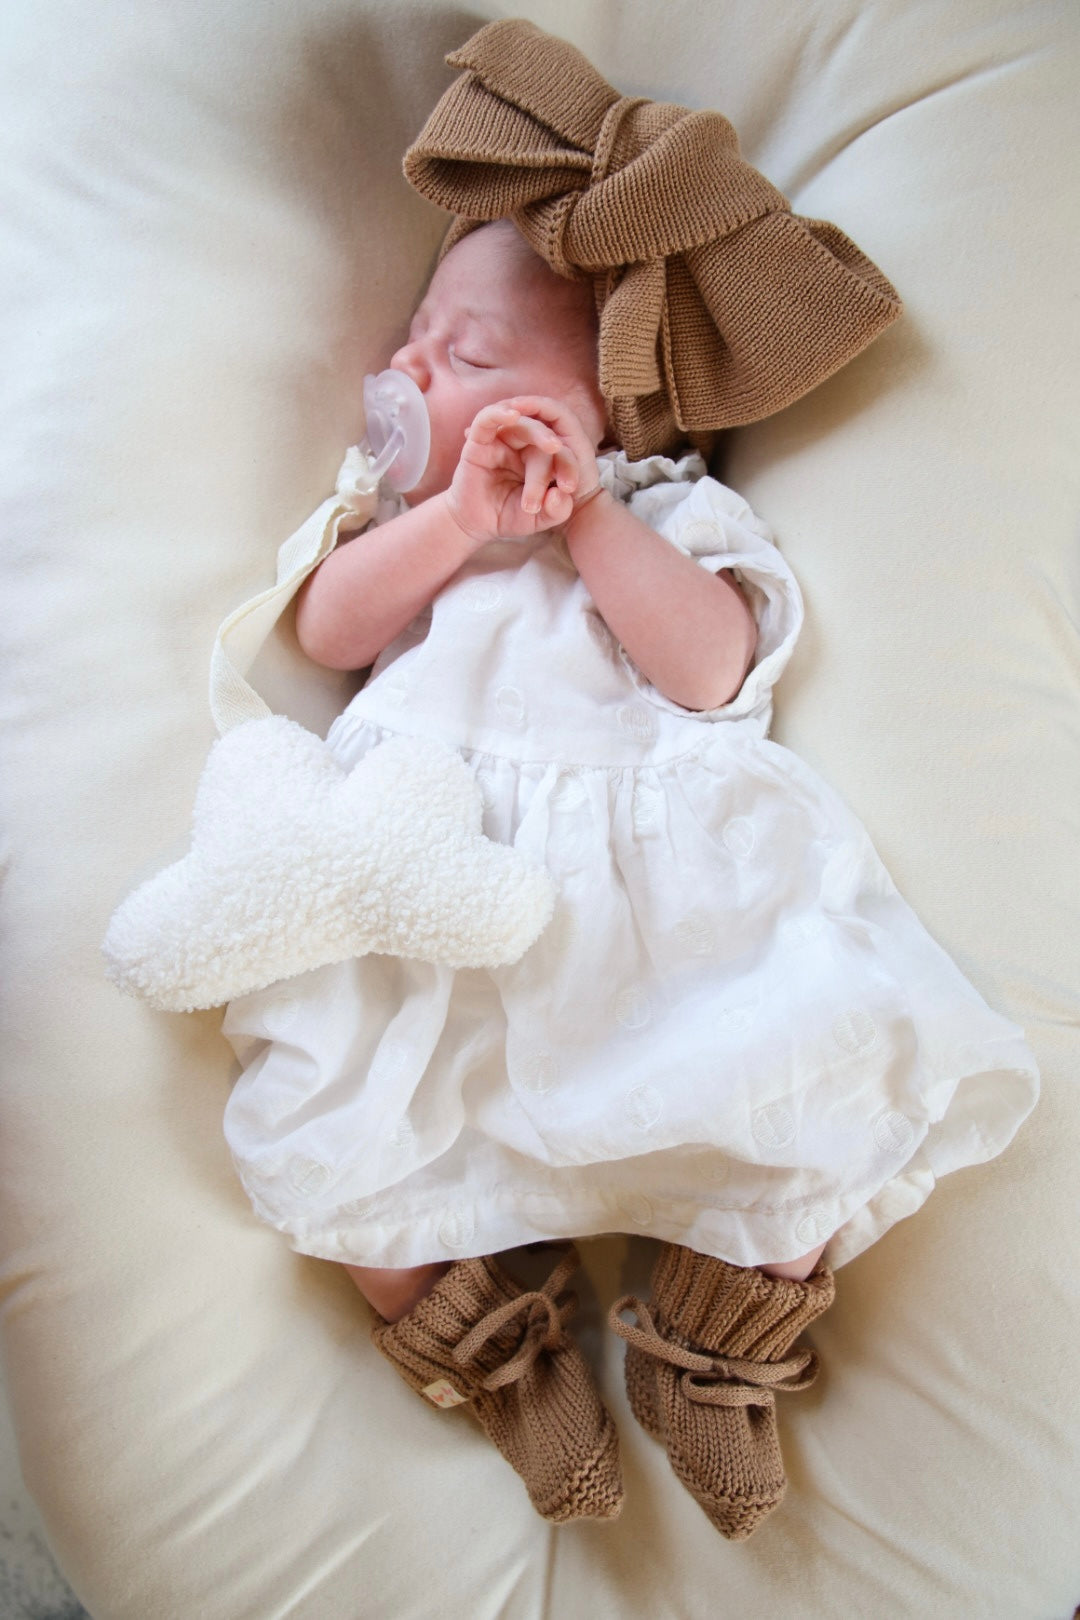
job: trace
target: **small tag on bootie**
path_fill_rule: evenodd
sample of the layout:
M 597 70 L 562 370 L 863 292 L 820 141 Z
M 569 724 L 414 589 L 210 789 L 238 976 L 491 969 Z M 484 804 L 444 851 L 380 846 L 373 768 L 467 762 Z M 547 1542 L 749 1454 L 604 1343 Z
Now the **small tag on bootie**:
M 424 1388 L 421 1392 L 430 1402 L 441 1408 L 449 1408 L 465 1402 L 469 1398 L 455 1389 L 448 1381 L 441 1379 L 433 1382 Z

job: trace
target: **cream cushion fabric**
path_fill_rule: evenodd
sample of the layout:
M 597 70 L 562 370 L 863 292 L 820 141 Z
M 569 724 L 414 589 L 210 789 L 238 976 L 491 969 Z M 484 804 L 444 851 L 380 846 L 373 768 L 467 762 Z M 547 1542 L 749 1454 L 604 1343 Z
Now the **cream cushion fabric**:
M 620 1390 L 621 1346 L 599 1328 L 601 1306 L 647 1279 L 648 1247 L 620 1237 L 589 1244 L 582 1331 L 623 1433 L 628 1503 L 616 1526 L 549 1529 L 465 1414 L 426 1410 L 369 1347 L 364 1306 L 334 1266 L 297 1258 L 249 1212 L 219 1131 L 232 1068 L 216 1014 L 168 1017 L 123 999 L 104 981 L 98 943 L 117 898 L 185 845 L 195 783 L 211 737 L 204 676 L 216 623 L 269 580 L 277 545 L 322 498 L 359 426 L 359 378 L 399 337 L 443 227 L 398 177 L 399 156 L 449 77 L 440 56 L 494 13 L 366 0 L 11 1 L 4 18 L 2 162 L 3 838 L 2 1316 L 5 1366 L 25 1471 L 65 1571 L 96 1620 L 356 1620 L 362 1616 L 852 1616 L 1065 1620 L 1080 1599 L 1080 1229 L 1075 1192 L 1080 961 L 1077 585 L 1077 14 L 1066 4 L 828 0 L 536 5 L 532 20 L 575 41 L 620 89 L 724 110 L 751 156 L 803 213 L 835 219 L 882 265 L 907 298 L 907 319 L 806 402 L 733 438 L 722 472 L 771 523 L 806 592 L 809 627 L 779 694 L 776 732 L 847 796 L 910 902 L 987 998 L 1024 1026 L 1044 1068 L 1044 1100 L 1003 1158 L 945 1181 L 922 1212 L 839 1273 L 839 1301 L 814 1329 L 824 1376 L 780 1411 L 791 1485 L 787 1503 L 746 1546 L 722 1543 L 632 1422 Z M 283 633 L 258 675 L 271 705 L 321 727 L 345 699 L 344 683 L 306 670 Z

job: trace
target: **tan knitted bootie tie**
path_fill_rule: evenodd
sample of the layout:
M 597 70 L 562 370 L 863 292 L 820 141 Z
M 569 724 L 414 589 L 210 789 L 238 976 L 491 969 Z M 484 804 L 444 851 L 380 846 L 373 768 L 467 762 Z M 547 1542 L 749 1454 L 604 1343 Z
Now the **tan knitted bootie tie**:
M 664 1441 L 674 1471 L 725 1538 L 742 1541 L 781 1500 L 787 1487 L 775 1422 L 775 1391 L 805 1389 L 817 1374 L 816 1356 L 808 1347 L 787 1355 L 799 1333 L 826 1309 L 836 1294 L 831 1270 L 821 1263 L 805 1282 L 773 1278 L 665 1242 L 654 1269 L 650 1305 L 628 1295 L 616 1302 L 609 1314 L 610 1327 L 628 1342 L 625 1370 L 627 1392 L 634 1415 L 650 1434 Z M 621 1321 L 621 1313 L 630 1309 L 639 1317 L 639 1327 Z
M 493 1442 L 522 1477 L 536 1511 L 555 1524 L 579 1518 L 614 1519 L 621 1510 L 623 1493 L 616 1432 L 581 1352 L 563 1330 L 577 1300 L 562 1289 L 580 1261 L 572 1246 L 564 1246 L 563 1256 L 539 1290 L 525 1291 L 491 1256 L 456 1262 L 406 1316 L 391 1324 L 378 1317 L 371 1333 L 376 1347 L 391 1360 L 407 1383 L 439 1408 L 467 1403 Z

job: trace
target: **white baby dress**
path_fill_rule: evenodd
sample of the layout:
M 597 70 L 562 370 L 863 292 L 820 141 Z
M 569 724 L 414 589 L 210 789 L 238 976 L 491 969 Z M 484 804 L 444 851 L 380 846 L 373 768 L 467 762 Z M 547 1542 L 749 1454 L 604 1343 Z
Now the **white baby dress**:
M 649 685 L 608 631 L 557 534 L 489 544 L 474 554 L 422 617 L 387 648 L 327 739 L 343 766 L 399 733 L 430 738 L 459 750 L 485 796 L 484 833 L 545 865 L 558 886 L 554 917 L 534 945 L 512 967 L 464 970 L 375 954 L 321 968 L 231 1003 L 224 1026 L 243 1066 L 225 1114 L 227 1141 L 254 1208 L 303 1252 L 337 1261 L 398 1267 L 500 1251 L 529 1241 L 619 1231 L 654 1235 L 744 1266 L 795 1259 L 831 1237 L 827 1259 L 840 1265 L 920 1206 L 941 1174 L 1000 1153 L 1036 1101 L 1037 1069 L 1019 1028 L 992 1012 L 899 897 L 862 827 L 833 792 L 789 751 L 767 740 L 772 687 L 789 659 L 803 618 L 799 588 L 764 527 L 738 496 L 706 475 L 699 457 L 629 463 L 621 453 L 603 458 L 602 478 L 638 516 L 708 570 L 736 569 L 759 624 L 757 659 L 733 702 L 703 714 L 682 709 Z

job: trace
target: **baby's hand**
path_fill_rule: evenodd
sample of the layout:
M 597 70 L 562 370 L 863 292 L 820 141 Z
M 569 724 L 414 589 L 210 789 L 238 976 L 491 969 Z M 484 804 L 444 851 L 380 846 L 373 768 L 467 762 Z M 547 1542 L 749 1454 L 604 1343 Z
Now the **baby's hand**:
M 578 418 L 569 407 L 544 396 L 518 396 L 480 410 L 468 430 L 459 463 L 446 498 L 452 514 L 463 529 L 480 544 L 495 538 L 527 537 L 566 522 L 582 499 L 592 494 L 598 485 L 595 452 Z

